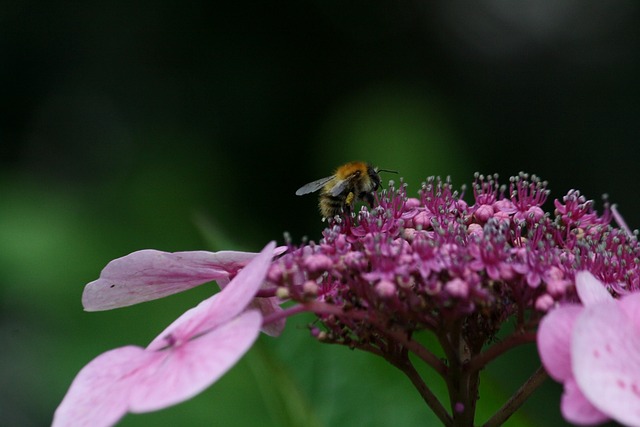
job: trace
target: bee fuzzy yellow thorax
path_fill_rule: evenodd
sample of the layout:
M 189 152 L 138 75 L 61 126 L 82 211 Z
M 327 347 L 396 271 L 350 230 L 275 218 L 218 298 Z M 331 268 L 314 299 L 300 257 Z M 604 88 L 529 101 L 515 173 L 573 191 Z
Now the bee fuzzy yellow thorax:
M 335 177 L 339 180 L 346 179 L 358 173 L 362 174 L 366 174 L 369 167 L 367 163 L 363 162 L 355 161 L 356 162 L 351 162 L 343 165 L 336 169 L 335 173 Z
M 355 161 L 340 166 L 336 169 L 330 181 L 326 183 L 322 190 L 322 194 L 328 194 L 334 189 L 337 183 L 348 181 L 353 182 L 360 177 L 363 177 L 367 175 L 369 165 L 363 162 Z M 349 199 L 349 203 L 351 203 L 354 196 L 352 194 Z M 347 192 L 343 195 L 348 196 L 350 192 Z

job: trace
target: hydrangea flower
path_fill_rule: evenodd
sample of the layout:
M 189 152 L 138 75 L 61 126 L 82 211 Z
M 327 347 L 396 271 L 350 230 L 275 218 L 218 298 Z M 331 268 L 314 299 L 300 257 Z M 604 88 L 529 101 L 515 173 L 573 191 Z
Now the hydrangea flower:
M 478 401 L 479 373 L 488 363 L 515 346 L 536 341 L 536 331 L 541 318 L 563 312 L 579 301 L 575 285 L 577 272 L 588 271 L 598 279 L 601 288 L 616 296 L 632 294 L 640 290 L 639 249 L 637 239 L 625 229 L 608 224 L 619 215 L 606 204 L 603 213 L 595 212 L 593 203 L 574 190 L 554 202 L 555 211 L 546 212 L 544 206 L 550 194 L 546 182 L 522 173 L 501 186 L 497 176 L 476 175 L 469 202 L 464 199 L 465 190 L 456 191 L 450 181 L 433 177 L 424 182 L 417 197 L 408 197 L 404 182 L 397 189 L 394 183 L 376 195 L 374 206 L 331 218 L 319 241 L 295 245 L 287 239 L 287 251 L 271 261 L 259 285 L 253 285 L 232 319 L 249 319 L 247 346 L 254 341 L 253 311 L 242 314 L 247 307 L 260 308 L 261 330 L 277 334 L 287 318 L 304 311 L 314 313 L 318 319 L 310 327 L 311 335 L 321 342 L 339 344 L 380 355 L 403 372 L 444 425 L 473 425 Z M 232 266 L 201 253 L 175 253 L 142 252 L 112 262 L 97 281 L 87 285 L 83 301 L 88 309 L 107 309 L 161 296 L 214 279 L 225 288 L 220 295 L 230 295 L 239 277 L 257 260 L 242 269 L 242 260 Z M 139 406 L 135 390 L 147 390 L 145 368 L 159 351 L 194 353 L 196 359 L 202 355 L 196 344 L 219 329 L 189 329 L 190 333 L 164 333 L 145 350 L 126 347 L 99 357 L 81 372 L 69 393 L 85 384 L 102 364 L 110 367 L 109 374 L 98 377 L 100 386 L 129 390 L 114 405 L 119 408 L 111 423 L 128 410 L 152 410 L 187 398 L 187 393 L 166 402 L 156 395 L 149 395 L 144 406 Z M 540 368 L 487 423 L 495 426 L 505 421 L 546 377 Z M 449 391 L 449 404 L 442 403 L 419 373 L 416 363 L 426 363 L 441 377 Z M 91 410 L 85 401 L 65 398 L 58 413 Z M 426 333 L 435 336 L 441 349 L 428 348 L 420 337 Z M 507 321 L 514 327 L 512 332 L 496 341 L 496 336 Z M 139 363 L 141 374 L 121 374 Z M 199 383 L 187 374 L 185 381 L 209 385 L 216 377 Z M 261 260 L 280 253 L 270 249 L 260 255 Z M 180 364 L 176 364 L 175 382 L 182 376 Z M 219 303 L 212 311 L 226 312 Z M 213 361 L 217 358 L 214 348 L 210 348 Z M 566 390 L 573 383 L 565 381 Z
M 602 215 L 593 210 L 593 203 L 574 190 L 554 202 L 555 212 L 545 212 L 543 206 L 549 194 L 547 183 L 534 176 L 522 174 L 510 179 L 509 186 L 499 185 L 497 176 L 477 175 L 472 187 L 473 201 L 469 205 L 447 179 L 430 178 L 423 184 L 417 198 L 407 197 L 404 183 L 381 193 L 373 210 L 363 209 L 356 215 L 337 218 L 324 232 L 321 241 L 295 247 L 275 261 L 268 274 L 268 281 L 278 288 L 278 295 L 296 301 L 302 309 L 315 312 L 321 322 L 311 327 L 312 335 L 323 342 L 340 344 L 378 354 L 402 370 L 410 379 L 445 425 L 472 425 L 474 416 L 480 369 L 513 346 L 535 341 L 537 325 L 546 313 L 558 306 L 578 300 L 574 284 L 576 271 L 589 270 L 618 295 L 639 290 L 638 241 L 626 231 L 609 225 L 613 213 L 606 203 Z M 449 388 L 451 413 L 429 390 L 429 385 L 418 377 L 408 353 L 413 353 L 439 373 Z M 432 349 L 423 347 L 417 338 L 423 332 L 435 334 L 446 356 L 445 364 Z M 523 400 L 540 383 L 543 373 L 538 370 L 516 395 Z M 509 401 L 490 420 L 496 424 L 505 419 L 521 401 Z M 495 336 L 508 319 L 515 322 L 514 332 L 497 343 Z
M 538 334 L 538 349 L 546 370 L 555 380 L 564 383 L 564 392 L 561 405 L 563 416 L 572 423 L 593 425 L 613 419 L 627 425 L 640 425 L 640 293 L 630 294 L 616 301 L 606 289 L 605 285 L 588 272 L 581 272 L 576 275 L 576 287 L 583 305 L 569 304 L 553 311 L 542 320 Z

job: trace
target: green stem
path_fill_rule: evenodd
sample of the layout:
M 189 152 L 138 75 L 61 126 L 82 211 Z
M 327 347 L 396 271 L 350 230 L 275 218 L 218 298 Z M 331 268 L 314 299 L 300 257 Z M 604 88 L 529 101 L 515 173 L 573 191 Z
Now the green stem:
M 509 417 L 515 413 L 530 396 L 544 381 L 549 376 L 541 365 L 532 375 L 514 394 L 482 427 L 497 427 L 502 425 Z
M 469 369 L 472 371 L 478 371 L 485 367 L 488 363 L 507 351 L 519 345 L 536 341 L 536 333 L 524 333 L 522 334 L 515 334 L 510 336 L 506 339 L 498 343 L 493 345 L 484 352 L 478 355 L 472 359 L 469 365 Z
M 434 369 L 442 378 L 446 378 L 447 372 L 447 366 L 436 356 L 426 348 L 416 341 L 407 337 L 406 334 L 397 333 L 396 332 L 389 331 L 385 334 L 401 344 L 407 349 Z
M 422 379 L 419 374 L 409 360 L 407 359 L 403 361 L 389 360 L 391 363 L 405 373 L 426 403 L 445 426 L 452 426 L 452 418 L 438 399 L 428 387 Z

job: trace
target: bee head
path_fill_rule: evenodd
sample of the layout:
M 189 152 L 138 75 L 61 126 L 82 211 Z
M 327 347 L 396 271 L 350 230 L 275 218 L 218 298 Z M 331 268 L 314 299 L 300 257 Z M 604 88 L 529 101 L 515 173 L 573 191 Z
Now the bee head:
M 381 172 L 399 173 L 397 171 L 385 169 L 381 169 L 375 168 L 370 166 L 367 172 L 373 183 L 373 191 L 377 190 L 381 185 L 381 179 L 379 175 L 380 171 Z
M 367 169 L 367 173 L 372 182 L 373 186 L 372 191 L 376 191 L 380 186 L 381 184 L 381 180 L 377 168 L 369 167 Z

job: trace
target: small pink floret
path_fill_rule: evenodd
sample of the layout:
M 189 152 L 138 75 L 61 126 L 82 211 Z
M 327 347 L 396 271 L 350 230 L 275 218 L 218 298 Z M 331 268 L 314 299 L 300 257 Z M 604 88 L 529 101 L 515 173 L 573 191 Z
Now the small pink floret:
M 307 257 L 304 261 L 305 267 L 311 272 L 323 272 L 329 270 L 333 264 L 333 261 L 328 256 L 321 254 L 316 255 L 312 255 Z
M 378 294 L 379 295 L 384 298 L 388 298 L 394 296 L 396 292 L 396 288 L 395 284 L 387 280 L 381 280 L 376 284 L 375 289 Z
M 494 214 L 494 210 L 492 206 L 488 205 L 480 205 L 476 210 L 474 214 L 477 220 L 481 223 L 486 223 Z
M 455 297 L 462 298 L 467 298 L 469 294 L 469 285 L 463 280 L 459 278 L 456 278 L 449 281 L 445 284 L 445 290 L 450 294 Z
M 552 296 L 548 294 L 544 294 L 542 295 L 536 299 L 535 306 L 536 309 L 542 312 L 545 312 L 552 308 L 555 303 L 555 301 Z

